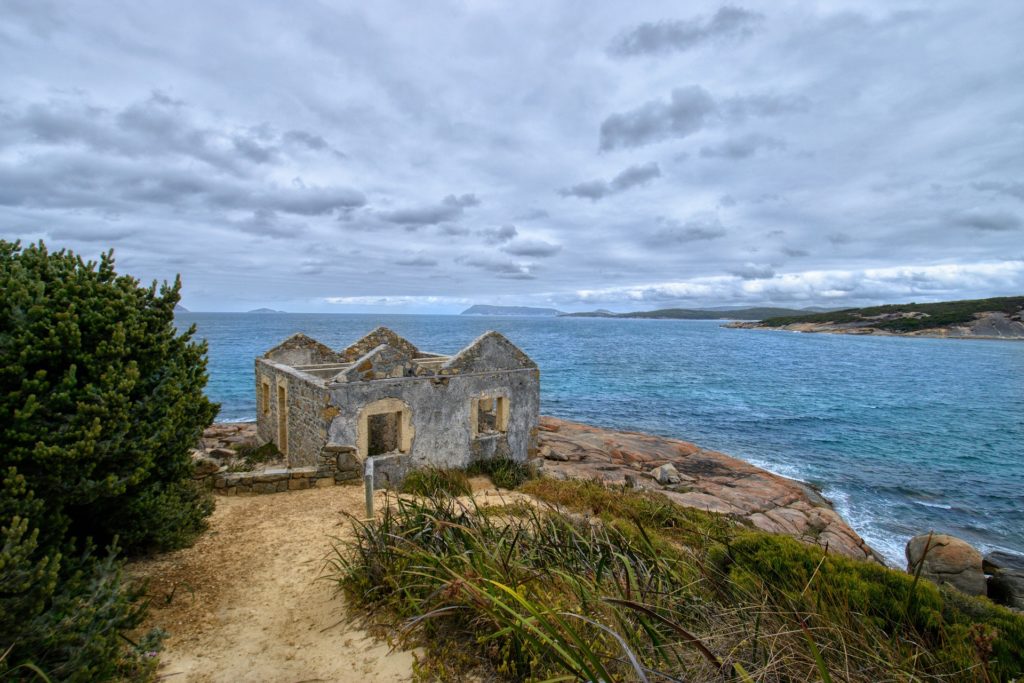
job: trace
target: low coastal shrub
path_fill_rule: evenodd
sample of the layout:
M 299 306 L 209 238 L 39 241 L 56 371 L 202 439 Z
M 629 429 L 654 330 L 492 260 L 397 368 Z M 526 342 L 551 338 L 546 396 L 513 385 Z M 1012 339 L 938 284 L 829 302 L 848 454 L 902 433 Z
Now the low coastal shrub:
M 273 461 L 283 457 L 283 455 L 272 441 L 258 446 L 249 446 L 241 447 L 236 450 L 237 456 L 251 466 L 250 470 L 257 465 Z
M 540 510 L 521 505 L 506 515 L 445 497 L 398 500 L 373 521 L 354 520 L 354 537 L 337 547 L 330 574 L 351 600 L 391 626 L 393 635 L 426 649 L 420 673 L 443 678 L 466 676 L 515 681 L 551 678 L 594 680 L 881 681 L 885 680 L 1006 681 L 1022 674 L 1023 618 L 984 600 L 951 594 L 901 572 L 832 555 L 790 539 L 754 531 L 722 516 L 677 506 L 657 494 L 601 487 L 598 483 L 531 481 L 523 489 L 558 506 Z
M 476 476 L 481 475 L 488 476 L 497 487 L 507 489 L 515 489 L 531 478 L 531 470 L 527 464 L 504 457 L 474 461 L 468 468 L 466 473 L 470 476 Z
M 466 473 L 461 470 L 430 467 L 410 471 L 403 481 L 400 492 L 413 495 L 432 497 L 449 497 L 469 495 L 472 491 Z
M 0 240 L 0 414 L 6 416 L 0 426 L 0 536 L 0 655 L 0 674 L 26 675 L 34 666 L 54 680 L 98 680 L 145 675 L 159 633 L 135 647 L 121 634 L 139 625 L 143 613 L 138 593 L 121 579 L 120 549 L 130 553 L 179 547 L 191 541 L 203 528 L 212 508 L 210 494 L 193 485 L 190 450 L 218 410 L 202 393 L 207 380 L 205 345 L 191 340 L 195 329 L 179 334 L 173 323 L 181 283 L 143 286 L 133 278 L 116 274 L 111 253 L 89 263 L 68 251 L 51 252 L 41 243 L 27 247 Z

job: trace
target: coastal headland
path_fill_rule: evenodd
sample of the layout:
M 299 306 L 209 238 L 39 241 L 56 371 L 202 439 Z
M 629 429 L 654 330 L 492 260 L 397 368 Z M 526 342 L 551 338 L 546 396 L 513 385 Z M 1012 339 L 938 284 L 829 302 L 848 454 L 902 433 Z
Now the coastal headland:
M 1024 297 L 1004 297 L 998 298 L 925 304 L 911 303 L 834 311 L 804 315 L 771 317 L 756 321 L 739 321 L 727 323 L 723 327 L 745 329 L 769 329 L 813 333 L 886 336 L 930 337 L 935 338 L 1024 340 Z

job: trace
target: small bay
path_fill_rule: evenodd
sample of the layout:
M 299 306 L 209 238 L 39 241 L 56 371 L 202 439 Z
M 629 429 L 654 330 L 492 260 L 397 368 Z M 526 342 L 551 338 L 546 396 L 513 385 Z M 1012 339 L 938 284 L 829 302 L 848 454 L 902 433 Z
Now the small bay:
M 630 429 L 684 439 L 742 458 L 766 469 L 817 485 L 858 532 L 896 567 L 904 565 L 902 546 L 911 535 L 932 530 L 961 536 L 984 551 L 1000 548 L 1024 554 L 1024 342 L 871 337 L 724 329 L 718 321 L 393 315 L 178 313 L 179 326 L 197 325 L 197 336 L 209 340 L 209 396 L 221 404 L 220 421 L 255 419 L 254 358 L 293 332 L 301 331 L 337 349 L 378 325 L 387 325 L 426 351 L 455 352 L 487 329 L 497 329 L 526 351 L 541 367 L 543 413 L 618 429 Z

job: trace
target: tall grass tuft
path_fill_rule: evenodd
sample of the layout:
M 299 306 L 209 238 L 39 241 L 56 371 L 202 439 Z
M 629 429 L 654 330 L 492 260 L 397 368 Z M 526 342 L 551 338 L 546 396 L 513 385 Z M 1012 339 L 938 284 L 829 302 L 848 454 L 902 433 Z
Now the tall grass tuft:
M 465 472 L 461 470 L 427 467 L 410 471 L 401 483 L 401 492 L 406 494 L 430 497 L 451 497 L 467 495 L 471 494 L 471 487 Z
M 470 672 L 498 680 L 673 681 L 909 681 L 1008 680 L 1024 671 L 1024 619 L 987 601 L 952 595 L 903 573 L 833 555 L 784 537 L 755 532 L 721 516 L 679 507 L 660 496 L 586 483 L 537 480 L 524 487 L 535 496 L 556 503 L 558 508 L 517 510 L 511 515 L 481 514 L 474 505 L 446 497 L 400 499 L 373 522 L 353 520 L 353 539 L 336 547 L 330 574 L 351 600 L 392 625 L 401 640 L 426 647 L 425 674 L 455 679 Z
M 484 475 L 490 477 L 495 486 L 506 489 L 516 489 L 531 478 L 532 474 L 529 466 L 525 463 L 516 461 L 509 458 L 500 457 L 476 461 L 472 463 L 466 471 L 469 476 Z

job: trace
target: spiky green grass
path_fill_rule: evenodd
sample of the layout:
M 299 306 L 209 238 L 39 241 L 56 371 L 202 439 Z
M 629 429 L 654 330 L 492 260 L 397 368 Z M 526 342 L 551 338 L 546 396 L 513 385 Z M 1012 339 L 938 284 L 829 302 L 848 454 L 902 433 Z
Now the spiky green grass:
M 468 495 L 472 492 L 466 473 L 462 470 L 427 467 L 411 471 L 402 482 L 401 492 L 412 495 L 431 497 L 452 497 Z
M 718 515 L 678 507 L 659 496 L 587 483 L 538 480 L 524 487 L 535 496 L 558 504 L 558 509 L 537 510 L 519 505 L 514 515 L 482 514 L 474 507 L 446 497 L 401 499 L 373 522 L 356 522 L 352 540 L 337 547 L 330 574 L 352 601 L 388 624 L 401 640 L 427 648 L 421 671 L 427 677 L 456 680 L 470 672 L 497 680 L 671 681 L 676 680 L 801 681 L 1007 681 L 1024 670 L 1024 618 L 984 601 L 951 594 L 899 572 L 833 555 L 784 537 L 755 532 Z
M 516 489 L 533 476 L 528 464 L 507 458 L 494 458 L 472 462 L 467 471 L 468 476 L 487 475 L 497 487 L 507 489 Z

